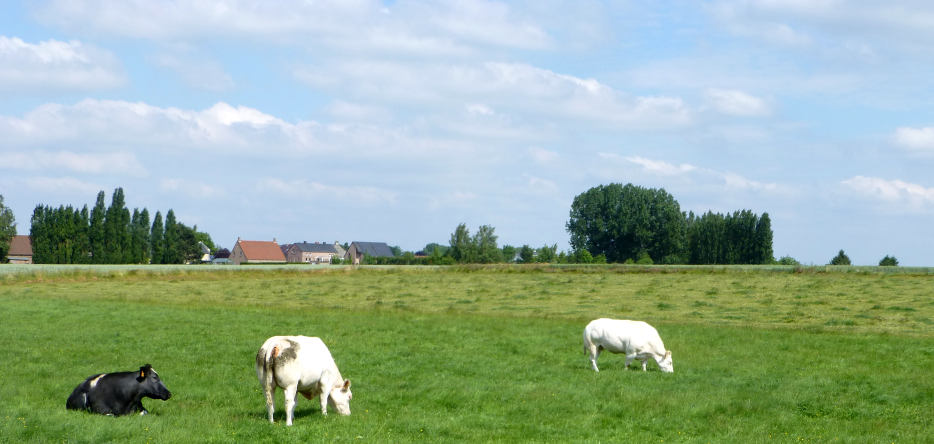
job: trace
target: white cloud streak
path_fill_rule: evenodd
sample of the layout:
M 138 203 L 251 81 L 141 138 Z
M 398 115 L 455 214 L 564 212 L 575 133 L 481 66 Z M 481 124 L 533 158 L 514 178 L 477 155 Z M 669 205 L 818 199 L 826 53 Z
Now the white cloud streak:
M 906 201 L 915 206 L 921 206 L 927 204 L 934 204 L 934 188 L 926 188 L 921 185 L 906 182 L 899 180 L 888 180 L 876 177 L 855 176 L 855 177 L 842 181 L 842 184 L 863 195 L 889 202 L 899 202 Z
M 901 127 L 896 129 L 893 137 L 897 144 L 907 148 L 919 151 L 925 151 L 934 152 L 934 127 L 913 128 L 907 127 Z
M 34 171 L 53 170 L 82 173 L 97 174 L 135 175 L 145 174 L 145 169 L 136 157 L 131 153 L 120 152 L 102 153 L 76 153 L 68 151 L 51 152 L 39 151 L 15 152 L 0 153 L 0 169 L 10 169 Z
M 36 44 L 24 42 L 21 38 L 0 36 L 0 95 L 12 94 L 86 91 L 118 88 L 126 84 L 126 79 L 121 65 L 113 54 L 90 45 L 74 40 L 67 42 L 52 40 L 44 41 Z

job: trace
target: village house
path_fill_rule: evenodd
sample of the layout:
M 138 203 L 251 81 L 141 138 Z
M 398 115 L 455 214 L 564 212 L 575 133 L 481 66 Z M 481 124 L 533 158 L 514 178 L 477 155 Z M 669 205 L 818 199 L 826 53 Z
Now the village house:
M 286 254 L 286 258 L 288 262 L 301 262 L 313 264 L 330 264 L 333 257 L 337 256 L 338 252 L 334 245 L 326 243 L 309 243 L 304 241 L 301 243 L 296 243 L 291 245 Z
M 366 254 L 372 257 L 394 257 L 394 255 L 389 247 L 386 243 L 374 242 L 353 242 L 350 246 L 344 258 L 352 261 L 352 265 L 360 264 Z
M 33 252 L 30 238 L 26 235 L 18 235 L 13 236 L 8 254 L 9 264 L 33 264 Z
M 254 241 L 242 240 L 238 238 L 237 242 L 230 254 L 229 261 L 230 264 L 238 265 L 244 263 L 263 263 L 286 262 L 286 259 L 275 239 L 272 241 Z

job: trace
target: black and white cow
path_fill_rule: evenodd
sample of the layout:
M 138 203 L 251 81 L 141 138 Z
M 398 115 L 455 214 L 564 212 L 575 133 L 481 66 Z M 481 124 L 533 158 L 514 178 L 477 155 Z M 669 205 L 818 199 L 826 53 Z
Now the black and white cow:
M 85 410 L 95 413 L 116 416 L 138 413 L 142 415 L 149 414 L 140 401 L 145 397 L 156 399 L 169 400 L 171 394 L 152 367 L 148 364 L 135 371 L 92 375 L 76 387 L 67 400 L 66 408 L 72 410 Z

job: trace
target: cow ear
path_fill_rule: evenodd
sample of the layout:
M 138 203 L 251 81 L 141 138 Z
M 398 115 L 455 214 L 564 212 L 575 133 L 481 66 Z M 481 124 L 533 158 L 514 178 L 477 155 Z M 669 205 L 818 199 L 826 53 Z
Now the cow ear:
M 343 391 L 347 391 L 349 390 L 351 385 L 351 381 L 349 379 L 345 379 L 343 385 L 341 389 Z
M 140 367 L 140 371 L 139 376 L 137 379 L 140 383 L 146 376 L 146 372 L 147 368 L 144 366 L 145 367 Z

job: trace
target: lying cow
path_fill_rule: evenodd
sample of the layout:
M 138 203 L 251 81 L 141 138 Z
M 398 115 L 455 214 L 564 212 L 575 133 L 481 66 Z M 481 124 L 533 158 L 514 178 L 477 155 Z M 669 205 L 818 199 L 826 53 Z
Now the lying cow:
M 622 353 L 626 355 L 625 365 L 627 369 L 633 360 L 638 360 L 642 362 L 642 370 L 646 371 L 646 363 L 649 358 L 654 358 L 662 372 L 673 372 L 672 352 L 665 349 L 664 345 L 655 328 L 642 321 L 620 320 L 607 319 L 603 318 L 595 320 L 588 324 L 583 333 L 583 344 L 585 352 L 589 353 L 593 370 L 598 372 L 597 359 L 603 349 L 615 353 Z
M 93 375 L 77 386 L 67 400 L 66 408 L 70 410 L 85 410 L 95 413 L 114 416 L 126 415 L 138 412 L 142 415 L 149 414 L 140 401 L 145 397 L 156 399 L 169 400 L 171 394 L 152 367 L 148 364 L 135 371 Z
M 275 336 L 267 340 L 260 348 L 256 356 L 256 374 L 264 391 L 270 423 L 274 423 L 273 418 L 275 389 L 280 386 L 285 392 L 286 425 L 291 426 L 298 392 L 309 400 L 319 395 L 322 414 L 326 416 L 328 403 L 342 415 L 351 415 L 349 403 L 352 398 L 350 379 L 344 381 L 326 345 L 318 337 L 292 336 Z

